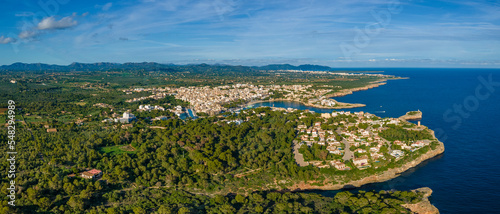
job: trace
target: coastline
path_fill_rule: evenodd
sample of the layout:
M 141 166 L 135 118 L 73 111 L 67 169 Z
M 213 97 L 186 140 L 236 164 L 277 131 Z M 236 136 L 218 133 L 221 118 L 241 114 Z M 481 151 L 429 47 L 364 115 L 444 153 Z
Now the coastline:
M 336 97 L 340 97 L 348 95 L 353 94 L 353 92 L 368 90 L 374 88 L 387 84 L 387 80 L 392 80 L 394 79 L 383 79 L 381 80 L 375 81 L 366 86 L 356 88 L 348 89 L 344 89 L 338 92 L 325 96 L 331 99 L 337 104 L 334 106 L 324 106 L 315 104 L 307 103 L 297 99 L 293 99 L 281 98 L 276 99 L 262 100 L 252 101 L 244 104 L 244 106 L 252 105 L 254 104 L 267 102 L 284 101 L 295 102 L 300 103 L 306 106 L 325 109 L 340 109 L 355 108 L 367 106 L 365 104 L 357 103 L 346 103 L 340 102 L 331 98 Z M 396 78 L 393 80 L 399 79 L 408 79 L 406 78 Z
M 337 104 L 337 105 L 332 107 L 324 106 L 313 104 L 307 103 L 297 100 L 281 98 L 276 99 L 262 100 L 257 101 L 253 101 L 245 104 L 246 106 L 249 105 L 253 105 L 259 103 L 272 102 L 281 101 L 296 102 L 306 106 L 324 109 L 335 109 L 354 108 L 367 106 L 365 104 L 353 103 L 355 104 L 348 103 L 344 103 L 338 102 L 335 100 L 334 100 Z M 336 106 L 340 104 L 344 105 L 342 106 Z
M 348 188 L 358 188 L 364 185 L 384 182 L 398 177 L 403 173 L 417 166 L 426 161 L 444 153 L 445 149 L 444 144 L 437 139 L 433 130 L 429 129 L 434 140 L 438 141 L 438 145 L 434 150 L 430 150 L 426 153 L 411 161 L 404 164 L 400 167 L 389 169 L 379 174 L 372 175 L 356 180 L 343 183 L 331 184 L 331 180 L 327 179 L 324 181 L 322 186 L 312 185 L 314 181 L 306 182 L 302 181 L 294 184 L 286 189 L 292 192 L 298 192 L 314 190 L 340 190 Z M 334 109 L 353 108 L 366 106 L 365 104 L 355 103 L 354 104 L 348 103 L 341 103 L 336 101 L 337 105 L 333 107 L 322 106 L 303 102 L 297 99 L 293 99 L 279 98 L 280 99 L 259 100 L 246 103 L 245 105 L 251 105 L 259 103 L 281 101 L 296 102 L 306 106 L 325 109 Z M 393 80 L 391 79 L 385 79 L 373 82 L 367 86 L 343 90 L 327 96 L 328 98 L 345 96 L 358 91 L 367 90 L 387 84 L 387 80 Z M 404 120 L 416 120 L 422 118 L 422 112 L 418 111 L 420 113 L 416 115 L 408 115 L 409 112 L 398 119 Z M 427 201 L 425 207 L 433 207 L 435 208 L 430 210 L 438 210 Z M 396 78 L 399 79 L 409 79 L 407 78 Z M 414 191 L 418 191 L 421 189 L 413 190 Z M 410 206 L 409 209 L 413 210 Z
M 319 190 L 339 190 L 347 188 L 355 188 L 360 187 L 367 184 L 384 182 L 398 177 L 402 173 L 412 168 L 417 166 L 423 162 L 444 153 L 445 149 L 443 143 L 438 140 L 439 144 L 435 150 L 430 150 L 413 161 L 409 162 L 398 168 L 392 168 L 385 171 L 381 174 L 368 176 L 359 180 L 351 181 L 346 183 L 338 184 L 326 184 L 322 186 L 314 186 L 309 183 L 300 182 L 295 184 L 291 187 L 290 186 L 291 191 Z M 434 131 L 430 130 L 435 139 Z
M 388 79 L 383 79 L 376 81 L 372 82 L 371 81 L 369 85 L 361 87 L 349 89 L 344 89 L 329 96 L 327 97 L 329 98 L 336 97 L 340 97 L 348 95 L 353 94 L 353 92 L 368 90 L 374 88 L 387 84 L 387 80 L 390 80 Z
M 440 213 L 438 209 L 433 205 L 430 202 L 428 198 L 432 195 L 433 190 L 427 187 L 423 187 L 411 191 L 414 192 L 419 192 L 424 193 L 424 195 L 421 201 L 417 203 L 413 204 L 402 204 L 402 206 L 408 209 L 413 213 L 422 214 L 438 214 Z

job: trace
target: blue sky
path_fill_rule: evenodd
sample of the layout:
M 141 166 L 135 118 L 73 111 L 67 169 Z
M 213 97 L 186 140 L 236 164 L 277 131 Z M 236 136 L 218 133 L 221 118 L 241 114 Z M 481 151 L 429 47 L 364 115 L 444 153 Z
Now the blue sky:
M 185 64 L 190 63 L 223 63 L 237 65 L 260 65 L 276 63 L 305 64 L 317 64 L 342 67 L 500 67 L 500 5 L 499 1 L 469 0 L 460 1 L 348 0 L 318 0 L 274 1 L 208 0 L 204 1 L 176 0 L 99 1 L 53 0 L 28 1 L 6 0 L 0 9 L 0 64 L 10 64 L 15 62 L 60 64 L 65 65 L 74 62 L 150 62 Z

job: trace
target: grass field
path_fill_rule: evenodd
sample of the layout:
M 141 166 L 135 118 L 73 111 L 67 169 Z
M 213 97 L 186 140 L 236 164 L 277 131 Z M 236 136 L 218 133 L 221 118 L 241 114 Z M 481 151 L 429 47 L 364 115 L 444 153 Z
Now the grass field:
M 75 117 L 71 115 L 65 115 L 61 116 L 57 118 L 58 120 L 66 123 L 67 122 L 71 122 L 75 120 Z
M 32 116 L 26 116 L 24 117 L 26 121 L 27 122 L 31 123 L 32 122 L 45 122 L 46 120 L 47 119 L 39 118 L 41 117 L 34 115 L 30 115 Z
M 100 111 L 102 110 L 98 109 L 94 111 L 89 113 L 89 115 L 98 115 L 102 112 Z
M 116 155 L 121 154 L 125 152 L 130 154 L 135 152 L 133 147 L 129 145 L 114 145 L 116 146 L 112 146 L 104 147 L 100 148 L 100 151 L 104 153 L 112 155 Z
M 74 104 L 83 106 L 86 105 L 86 102 L 75 102 Z

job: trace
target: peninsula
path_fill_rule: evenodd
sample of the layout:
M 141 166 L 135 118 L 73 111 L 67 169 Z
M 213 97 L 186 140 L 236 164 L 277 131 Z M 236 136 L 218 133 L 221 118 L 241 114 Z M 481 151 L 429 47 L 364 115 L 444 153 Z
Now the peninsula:
M 266 107 L 254 108 L 248 105 L 254 102 L 274 100 L 289 100 L 323 108 L 345 107 L 357 105 L 339 103 L 330 98 L 376 87 L 395 77 L 377 74 L 360 74 L 308 71 L 264 71 L 242 66 L 190 65 L 183 66 L 163 65 L 150 69 L 136 69 L 137 64 L 117 65 L 109 70 L 75 71 L 62 67 L 41 71 L 16 70 L 0 72 L 0 89 L 9 95 L 0 96 L 1 104 L 13 100 L 18 104 L 15 119 L 18 150 L 28 162 L 19 171 L 16 180 L 22 190 L 18 193 L 21 198 L 15 208 L 0 206 L 5 213 L 27 213 L 34 212 L 57 213 L 61 211 L 73 213 L 123 213 L 214 212 L 225 208 L 230 213 L 260 210 L 264 212 L 292 213 L 322 210 L 326 212 L 408 212 L 425 199 L 423 192 L 402 191 L 360 192 L 356 194 L 341 192 L 332 198 L 300 191 L 316 189 L 330 190 L 356 187 L 368 183 L 384 181 L 444 151 L 444 147 L 427 127 L 419 126 L 397 118 L 381 118 L 376 115 L 364 112 L 332 111 L 326 114 L 298 110 Z M 8 129 L 2 128 L 0 134 L 7 135 Z M 7 123 L 6 117 L 0 117 L 0 123 Z M 388 196 L 392 201 L 382 200 Z
M 302 181 L 275 180 L 277 187 L 280 182 L 288 184 L 282 188 L 297 191 L 318 189 L 325 190 L 334 190 L 357 187 L 371 183 L 383 182 L 397 177 L 402 173 L 413 167 L 444 152 L 444 145 L 435 136 L 433 131 L 422 125 L 416 125 L 400 118 L 381 118 L 369 113 L 359 112 L 352 113 L 343 111 L 323 114 L 313 113 L 291 109 L 271 108 L 273 111 L 296 115 L 298 117 L 296 129 L 297 136 L 294 142 L 294 159 L 298 165 L 304 167 L 310 165 L 320 170 L 322 176 Z M 248 110 L 241 113 L 245 115 L 252 115 L 253 110 Z

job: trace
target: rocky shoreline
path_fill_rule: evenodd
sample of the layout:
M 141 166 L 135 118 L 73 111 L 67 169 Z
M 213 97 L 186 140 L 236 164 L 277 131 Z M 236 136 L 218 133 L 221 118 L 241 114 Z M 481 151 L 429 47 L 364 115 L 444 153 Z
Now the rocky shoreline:
M 328 96 L 329 98 L 334 97 L 340 97 L 352 94 L 355 92 L 360 91 L 367 90 L 381 86 L 387 84 L 387 79 L 383 79 L 378 81 L 372 82 L 368 85 L 367 86 L 350 89 L 344 89 L 331 95 L 332 96 Z
M 409 209 L 412 213 L 423 214 L 439 214 L 439 210 L 433 205 L 429 201 L 428 197 L 430 197 L 433 191 L 429 188 L 427 187 L 423 187 L 418 189 L 412 190 L 412 192 L 420 192 L 424 193 L 424 195 L 422 201 L 414 204 L 403 204 L 402 206 Z
M 418 120 L 422 119 L 422 112 L 420 111 L 412 111 L 408 112 L 404 115 L 400 117 L 400 119 L 407 120 Z M 417 113 L 412 114 L 410 113 L 415 112 Z
M 378 183 L 387 181 L 397 177 L 402 173 L 414 167 L 427 160 L 437 156 L 444 153 L 445 148 L 442 142 L 438 141 L 439 144 L 436 149 L 430 150 L 426 153 L 420 156 L 414 160 L 403 165 L 402 167 L 389 169 L 385 171 L 381 174 L 373 175 L 363 178 L 362 179 L 340 184 L 331 184 L 327 183 L 322 186 L 311 185 L 310 183 L 306 183 L 302 182 L 294 185 L 290 188 L 293 191 L 316 190 L 336 190 L 345 189 L 346 187 L 351 188 L 360 187 L 367 184 L 374 183 Z M 435 133 L 431 131 L 432 135 Z

